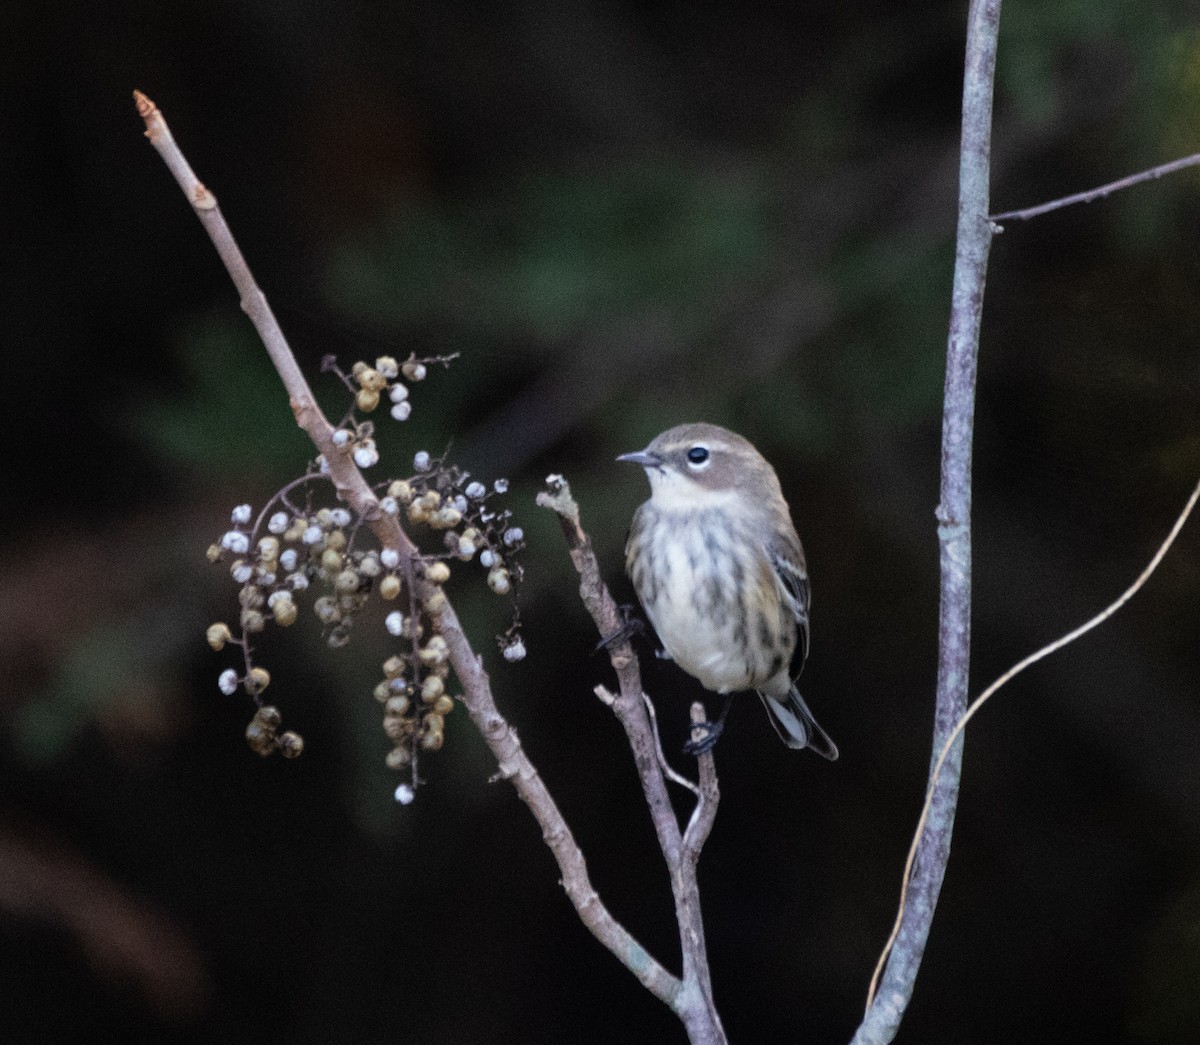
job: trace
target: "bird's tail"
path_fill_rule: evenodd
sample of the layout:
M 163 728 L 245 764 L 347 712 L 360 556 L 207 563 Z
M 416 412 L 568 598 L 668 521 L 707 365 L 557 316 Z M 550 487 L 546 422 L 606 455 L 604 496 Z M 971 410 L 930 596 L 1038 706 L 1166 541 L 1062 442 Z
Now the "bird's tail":
M 784 698 L 776 698 L 760 692 L 768 716 L 781 740 L 789 747 L 795 749 L 810 748 L 823 757 L 832 761 L 837 759 L 839 752 L 833 741 L 817 722 L 794 684 Z

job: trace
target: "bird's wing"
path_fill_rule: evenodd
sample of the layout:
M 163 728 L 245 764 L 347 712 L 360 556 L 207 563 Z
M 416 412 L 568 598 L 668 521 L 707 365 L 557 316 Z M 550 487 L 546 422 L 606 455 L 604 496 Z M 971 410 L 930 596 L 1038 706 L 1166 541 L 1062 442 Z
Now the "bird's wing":
M 809 626 L 810 586 L 803 554 L 797 540 L 794 545 L 781 541 L 770 549 L 770 561 L 786 605 L 796 621 L 798 629 L 797 647 L 800 653 L 800 667 L 807 657 L 809 645 Z

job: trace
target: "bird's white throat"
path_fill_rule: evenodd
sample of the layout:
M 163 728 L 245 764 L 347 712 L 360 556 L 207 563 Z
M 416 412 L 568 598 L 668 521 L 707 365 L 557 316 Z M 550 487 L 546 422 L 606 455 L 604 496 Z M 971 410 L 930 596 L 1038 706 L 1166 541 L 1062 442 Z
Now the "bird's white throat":
M 731 489 L 713 490 L 702 485 L 689 477 L 672 470 L 650 467 L 645 469 L 650 483 L 652 499 L 655 507 L 667 512 L 694 512 L 717 508 L 737 508 L 739 501 L 737 492 Z

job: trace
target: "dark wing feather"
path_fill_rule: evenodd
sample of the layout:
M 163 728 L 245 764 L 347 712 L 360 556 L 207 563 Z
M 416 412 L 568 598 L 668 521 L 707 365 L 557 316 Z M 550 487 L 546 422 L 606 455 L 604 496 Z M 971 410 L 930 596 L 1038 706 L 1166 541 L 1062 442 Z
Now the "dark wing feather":
M 780 536 L 770 550 L 771 565 L 778 581 L 786 604 L 796 621 L 798 630 L 797 649 L 799 653 L 799 668 L 802 668 L 808 654 L 809 644 L 809 610 L 811 598 L 810 587 L 803 552 L 797 538 L 789 540 Z

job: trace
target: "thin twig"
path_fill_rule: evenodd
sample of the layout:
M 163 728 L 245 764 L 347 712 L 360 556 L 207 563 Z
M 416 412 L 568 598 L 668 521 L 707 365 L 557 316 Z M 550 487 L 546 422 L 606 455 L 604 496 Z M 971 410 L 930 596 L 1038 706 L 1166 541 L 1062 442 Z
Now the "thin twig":
M 669 780 L 690 791 L 700 800 L 701 792 L 699 786 L 673 769 L 667 760 L 662 746 L 655 708 L 648 694 L 642 693 L 643 699 L 650 722 L 660 769 Z
M 694 809 L 684 834 L 683 847 L 685 855 L 693 864 L 697 862 L 701 851 L 714 825 L 719 797 L 719 788 L 711 750 L 698 756 L 699 782 L 699 800 Z M 697 701 L 691 706 L 690 715 L 692 723 L 697 726 L 703 724 L 707 718 L 704 705 Z
M 1198 483 L 1170 531 L 1148 564 L 1129 587 L 1102 611 L 1075 629 L 1024 658 L 1001 675 L 973 701 L 944 744 L 937 760 L 911 846 L 906 861 L 897 917 L 891 934 L 880 957 L 872 983 L 872 991 L 881 972 L 889 950 L 897 937 L 908 897 L 910 876 L 917 856 L 917 844 L 927 820 L 936 783 L 953 745 L 971 719 L 998 690 L 1031 665 L 1073 642 L 1111 617 L 1142 588 L 1157 568 L 1182 529 L 1200 497 L 1200 483 Z
M 971 460 L 979 335 L 988 257 L 994 228 L 988 218 L 993 87 L 1001 0 L 972 0 L 968 18 L 963 92 L 958 221 L 944 397 L 940 502 L 937 511 L 940 560 L 939 651 L 936 704 L 930 770 L 930 812 L 917 839 L 919 857 L 910 889 L 911 901 L 905 908 L 877 992 L 874 979 L 866 1013 L 853 1039 L 856 1045 L 881 1045 L 893 1039 L 912 996 L 949 857 L 961 770 L 962 736 L 953 732 L 967 705 L 971 614 Z M 933 775 L 938 752 L 949 744 L 943 772 Z
M 462 701 L 497 761 L 501 778 L 509 779 L 541 827 L 544 839 L 557 861 L 564 889 L 584 924 L 653 995 L 680 1014 L 690 998 L 683 982 L 665 969 L 608 911 L 590 882 L 582 852 L 538 772 L 525 753 L 513 729 L 497 710 L 488 677 L 449 603 L 441 615 L 441 631 L 447 643 L 452 666 L 463 688 Z M 295 417 L 326 461 L 337 493 L 367 521 L 383 547 L 396 549 L 404 561 L 420 553 L 396 519 L 382 511 L 376 496 L 349 455 L 332 444 L 333 429 L 320 409 L 289 346 L 217 206 L 216 198 L 200 183 L 175 142 L 160 111 L 143 93 L 133 92 L 148 137 L 191 202 L 240 293 L 242 306 L 255 326 L 287 390 Z M 432 591 L 426 581 L 413 579 L 422 602 Z M 720 1039 L 693 1039 L 708 1044 Z
M 1077 193 L 1028 208 L 1004 212 L 991 216 L 991 221 L 996 222 L 1008 220 L 1027 220 L 1064 207 L 1080 203 L 1088 203 L 1107 196 L 1115 192 L 1200 164 L 1200 152 L 1145 170 L 1093 189 Z

